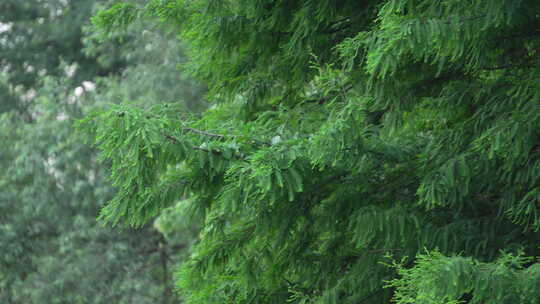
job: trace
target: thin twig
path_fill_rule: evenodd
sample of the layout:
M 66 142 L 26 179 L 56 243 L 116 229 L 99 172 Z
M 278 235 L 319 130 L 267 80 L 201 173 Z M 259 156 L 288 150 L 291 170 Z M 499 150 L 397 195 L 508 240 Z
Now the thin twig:
M 197 146 L 191 146 L 192 149 L 203 151 L 209 153 L 215 154 L 217 155 L 221 155 L 221 151 L 211 150 Z M 165 138 L 175 143 L 180 143 L 181 141 L 177 138 L 173 136 L 168 134 L 164 134 Z
M 239 137 L 238 136 L 234 135 L 225 135 L 213 133 L 208 132 L 192 128 L 188 127 L 182 127 L 182 129 L 190 132 L 206 136 L 211 137 L 222 139 L 231 138 Z
M 228 138 L 238 138 L 241 136 L 237 135 L 226 135 L 214 133 L 209 132 L 189 127 L 187 127 L 183 126 L 182 129 L 186 131 L 194 133 L 205 136 L 216 138 L 223 140 L 227 139 Z M 253 144 L 257 144 L 265 146 L 271 146 L 271 144 L 266 142 L 261 141 L 254 139 L 248 139 L 249 142 Z

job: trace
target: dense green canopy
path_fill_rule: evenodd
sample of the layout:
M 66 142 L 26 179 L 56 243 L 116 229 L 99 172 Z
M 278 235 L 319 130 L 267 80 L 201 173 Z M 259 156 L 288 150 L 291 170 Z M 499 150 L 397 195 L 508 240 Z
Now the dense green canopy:
M 94 133 L 103 157 L 112 161 L 112 178 L 119 191 L 100 216 L 107 221 L 140 226 L 179 200 L 204 227 L 190 258 L 179 271 L 178 284 L 189 303 L 387 303 L 392 299 L 399 303 L 539 303 L 540 179 L 540 87 L 537 82 L 540 74 L 540 2 L 533 0 L 389 0 L 383 1 L 153 0 L 143 7 L 123 2 L 99 14 L 94 21 L 104 29 L 122 27 L 138 18 L 157 16 L 189 43 L 191 59 L 188 65 L 194 75 L 207 83 L 214 106 L 199 119 L 180 116 L 172 107 L 158 107 L 143 111 L 123 104 L 90 116 L 81 124 Z

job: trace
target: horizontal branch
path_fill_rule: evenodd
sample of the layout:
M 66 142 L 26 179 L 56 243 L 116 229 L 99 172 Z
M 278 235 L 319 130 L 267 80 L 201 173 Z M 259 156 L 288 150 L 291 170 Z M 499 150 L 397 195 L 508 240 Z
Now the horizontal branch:
M 222 153 L 221 151 L 211 150 L 204 148 L 196 146 L 191 146 L 192 149 L 199 150 L 204 152 L 211 153 L 217 155 L 221 155 Z M 171 141 L 178 144 L 182 142 L 177 138 L 173 136 L 168 134 L 164 134 L 165 138 L 166 138 Z
M 224 134 L 213 133 L 193 128 L 183 126 L 182 129 L 186 131 L 190 132 L 209 137 L 220 139 L 220 140 L 224 140 L 228 138 L 238 138 L 241 136 L 237 135 L 222 135 Z M 266 142 L 261 141 L 254 139 L 248 139 L 249 142 L 253 144 L 257 144 L 265 146 L 271 146 L 271 144 Z
M 213 133 L 192 128 L 183 126 L 185 127 L 182 127 L 183 130 L 194 133 L 206 136 L 211 137 L 222 139 L 226 139 L 227 137 L 231 138 L 238 137 L 235 135 L 225 135 Z

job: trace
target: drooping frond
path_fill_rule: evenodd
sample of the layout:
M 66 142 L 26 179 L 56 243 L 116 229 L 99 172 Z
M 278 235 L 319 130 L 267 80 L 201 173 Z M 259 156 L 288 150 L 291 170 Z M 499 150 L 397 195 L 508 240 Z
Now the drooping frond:
M 187 67 L 210 86 L 209 98 L 217 104 L 199 120 L 181 121 L 168 113 L 142 114 L 130 108 L 122 118 L 117 109 L 96 116 L 99 146 L 113 163 L 113 176 L 121 190 L 103 214 L 105 218 L 139 224 L 175 200 L 188 196 L 190 207 L 204 214 L 203 230 L 191 260 L 180 269 L 179 284 L 189 303 L 388 303 L 392 297 L 399 303 L 511 303 L 534 303 L 539 296 L 525 276 L 537 281 L 537 268 L 531 257 L 540 254 L 537 246 L 540 217 L 538 213 L 540 116 L 538 84 L 540 35 L 537 1 L 486 0 L 468 1 L 389 0 L 385 1 L 151 1 L 142 11 L 178 28 L 180 36 L 191 45 L 192 59 Z M 389 258 L 404 261 L 398 268 L 386 267 Z M 427 249 L 441 254 L 421 255 Z M 522 255 L 501 254 L 502 250 Z

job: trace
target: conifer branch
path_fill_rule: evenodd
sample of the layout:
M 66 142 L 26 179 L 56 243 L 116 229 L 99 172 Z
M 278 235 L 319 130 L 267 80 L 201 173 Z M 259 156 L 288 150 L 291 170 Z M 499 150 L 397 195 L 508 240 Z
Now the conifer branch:
M 204 148 L 196 146 L 191 146 L 192 149 L 199 150 L 205 152 L 214 154 L 219 155 L 221 155 L 221 151 L 211 150 Z M 173 136 L 168 134 L 164 134 L 165 138 L 166 138 L 171 141 L 178 144 L 179 143 L 181 143 L 181 141 L 177 138 Z
M 186 131 L 202 135 L 210 137 L 212 137 L 220 139 L 233 138 L 237 137 L 239 136 L 233 135 L 225 135 L 213 133 L 189 127 L 183 126 L 182 129 Z
M 221 140 L 225 140 L 228 138 L 239 138 L 242 136 L 236 135 L 227 135 L 209 132 L 189 127 L 183 126 L 182 129 L 189 132 L 209 137 L 216 138 Z M 265 146 L 271 146 L 271 144 L 266 142 L 261 141 L 254 139 L 248 139 L 248 143 L 249 142 L 253 144 L 257 144 Z
M 223 152 L 218 150 L 213 150 L 205 148 L 198 146 L 190 145 L 190 148 L 196 150 L 202 151 L 208 153 L 213 154 L 217 156 L 223 156 Z M 175 143 L 178 144 L 182 142 L 177 138 L 176 137 L 169 134 L 163 134 L 164 137 L 170 141 Z M 243 159 L 245 158 L 237 154 L 232 154 L 233 157 L 237 159 Z

